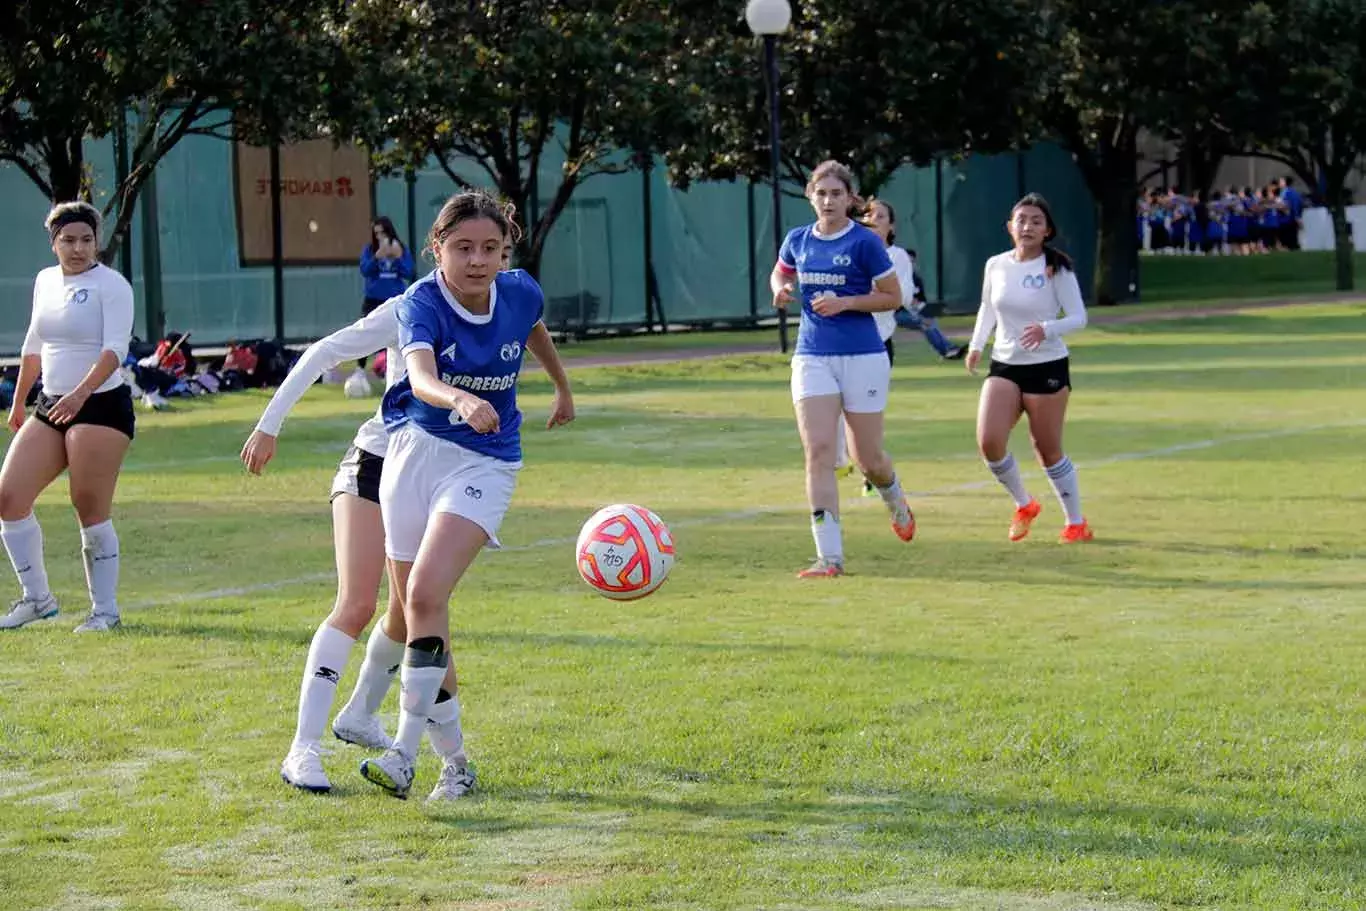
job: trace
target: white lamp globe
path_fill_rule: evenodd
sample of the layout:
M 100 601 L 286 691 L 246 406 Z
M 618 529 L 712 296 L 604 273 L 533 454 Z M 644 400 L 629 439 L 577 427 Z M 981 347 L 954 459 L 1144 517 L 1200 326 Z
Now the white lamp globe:
M 746 7 L 745 16 L 748 26 L 755 35 L 776 35 L 787 31 L 791 21 L 791 8 L 787 0 L 749 0 Z

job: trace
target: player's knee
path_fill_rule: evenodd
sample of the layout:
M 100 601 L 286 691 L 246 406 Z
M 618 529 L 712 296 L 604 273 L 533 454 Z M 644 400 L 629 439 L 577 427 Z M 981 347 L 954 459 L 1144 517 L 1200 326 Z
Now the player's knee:
M 86 489 L 73 487 L 70 492 L 70 500 L 82 526 L 88 527 L 109 520 L 110 503 L 108 497 L 101 492 L 93 491 Z
M 343 592 L 338 597 L 329 620 L 330 624 L 353 638 L 358 638 L 373 617 L 377 607 L 373 594 L 368 598 Z
M 0 485 L 0 520 L 11 522 L 22 520 L 32 512 L 34 502 L 27 494 L 17 491 L 11 485 Z
M 836 461 L 837 443 L 833 438 L 829 440 L 816 440 L 808 441 L 806 448 L 806 462 L 809 467 L 815 469 L 834 469 Z
M 1007 440 L 993 435 L 978 435 L 978 446 L 979 452 L 983 459 L 992 462 L 997 462 L 1004 458 L 1007 453 Z
M 411 590 L 405 604 L 405 617 L 411 621 L 412 618 L 428 618 L 436 616 L 446 609 L 449 596 L 440 596 L 433 592 L 429 592 L 421 589 Z

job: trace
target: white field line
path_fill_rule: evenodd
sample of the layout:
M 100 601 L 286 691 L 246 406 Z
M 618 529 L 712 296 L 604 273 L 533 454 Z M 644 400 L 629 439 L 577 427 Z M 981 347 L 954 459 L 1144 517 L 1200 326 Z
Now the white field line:
M 1099 459 L 1078 463 L 1078 467 L 1089 470 L 1134 461 L 1156 458 L 1233 444 L 1276 439 L 1328 430 L 1351 429 L 1366 426 L 1366 419 L 1343 422 L 1309 425 L 1205 439 L 1147 450 L 1120 453 Z M 125 605 L 125 609 L 144 609 L 165 604 L 195 604 L 335 579 L 335 572 L 326 572 L 235 587 L 184 593 Z M 761 506 L 670 523 L 672 528 L 698 527 L 731 523 L 792 511 L 801 507 L 790 506 Z M 996 485 L 996 480 L 989 478 L 925 491 L 907 491 L 911 497 L 936 497 L 988 488 Z M 521 545 L 504 546 L 500 551 L 513 553 L 573 544 L 577 537 L 547 537 Z M 855 499 L 851 502 L 857 506 L 880 505 L 870 500 Z

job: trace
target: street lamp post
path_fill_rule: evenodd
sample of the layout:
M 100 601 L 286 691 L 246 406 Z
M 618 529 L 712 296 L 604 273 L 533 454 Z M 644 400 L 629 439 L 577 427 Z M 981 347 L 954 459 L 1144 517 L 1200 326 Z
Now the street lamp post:
M 753 33 L 763 38 L 769 99 L 774 253 L 776 262 L 782 241 L 780 174 L 779 75 L 776 47 L 777 37 L 788 29 L 791 19 L 791 9 L 788 0 L 748 0 L 745 13 L 747 23 Z M 781 352 L 786 353 L 788 349 L 786 309 L 779 309 L 779 336 Z

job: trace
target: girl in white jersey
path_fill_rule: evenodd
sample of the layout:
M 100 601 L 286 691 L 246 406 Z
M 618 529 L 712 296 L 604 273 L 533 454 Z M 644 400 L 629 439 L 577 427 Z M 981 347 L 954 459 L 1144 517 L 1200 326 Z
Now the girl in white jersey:
M 294 740 L 281 768 L 282 780 L 300 789 L 322 793 L 331 789 L 322 765 L 320 743 L 339 679 L 352 648 L 376 612 L 378 587 L 385 568 L 383 525 L 379 504 L 379 487 L 389 436 L 379 413 L 361 425 L 334 478 L 331 495 L 338 581 L 337 597 L 332 611 L 313 636 L 304 670 Z M 402 373 L 394 297 L 373 308 L 360 320 L 314 343 L 303 353 L 272 398 L 240 455 L 249 472 L 258 476 L 275 454 L 277 437 L 289 411 L 325 371 L 359 355 L 386 350 L 386 390 Z M 391 587 L 386 613 L 371 633 L 355 690 L 332 724 L 333 735 L 345 742 L 382 750 L 393 744 L 376 717 L 403 656 L 406 632 L 400 595 Z M 446 702 L 428 718 L 430 740 L 444 762 L 434 799 L 455 799 L 469 792 L 475 785 L 474 769 L 467 763 L 458 713 L 452 711 L 458 703 Z M 505 245 L 502 268 L 507 269 L 511 245 Z M 453 667 L 448 679 L 449 692 L 456 692 Z
M 0 623 L 0 628 L 14 628 L 58 614 L 58 605 L 49 588 L 44 562 L 42 533 L 32 509 L 42 491 L 66 469 L 69 473 L 70 498 L 81 525 L 82 550 L 92 611 L 76 632 L 109 631 L 121 623 L 116 597 L 119 572 L 119 542 L 110 517 L 118 474 L 135 430 L 133 402 L 119 369 L 127 351 L 133 324 L 133 295 L 127 279 L 98 261 L 99 214 L 89 203 L 75 202 L 56 205 L 45 220 L 59 265 L 42 270 L 35 281 L 31 321 L 22 349 L 22 361 L 8 424 L 16 434 L 0 469 L 0 533 L 23 592 Z M 41 372 L 42 388 L 32 420 L 26 420 L 25 402 Z
M 484 546 L 498 547 L 497 533 L 510 502 L 521 460 L 521 416 L 515 394 L 525 351 L 533 352 L 556 388 L 548 429 L 574 420 L 570 384 L 543 319 L 544 295 L 535 279 L 521 270 L 497 272 L 497 266 L 513 229 L 510 211 L 482 191 L 454 195 L 441 209 L 428 237 L 439 269 L 409 288 L 397 306 L 400 348 L 408 373 L 385 393 L 383 412 L 391 436 L 380 492 L 391 589 L 401 593 L 408 636 L 401 674 L 402 691 L 400 720 L 392 748 L 360 765 L 363 777 L 398 797 L 406 797 L 414 779 L 416 753 L 425 723 L 435 708 L 457 701 L 449 690 L 449 601 L 456 586 Z
M 985 266 L 981 303 L 965 366 L 974 376 L 989 336 L 995 331 L 989 375 L 982 387 L 977 422 L 978 447 L 990 470 L 1015 501 L 1016 509 L 1009 533 L 1011 542 L 1024 539 L 1042 507 L 1025 489 L 1016 460 L 1007 448 L 1010 434 L 1022 413 L 1028 416 L 1030 434 L 1038 460 L 1044 468 L 1067 519 L 1060 539 L 1064 544 L 1091 540 L 1093 534 L 1083 515 L 1076 471 L 1062 449 L 1062 432 L 1071 387 L 1068 352 L 1061 336 L 1086 327 L 1087 316 L 1071 259 L 1048 244 L 1057 234 L 1047 202 L 1038 194 L 1028 194 L 1013 207 L 1008 227 L 1015 249 L 989 259 Z
M 789 232 L 769 279 L 775 307 L 783 308 L 796 301 L 799 287 L 803 315 L 792 366 L 791 390 L 805 452 L 806 486 L 817 553 L 816 562 L 798 574 L 801 579 L 842 576 L 845 566 L 839 520 L 839 495 L 835 471 L 841 413 L 848 426 L 855 464 L 877 488 L 891 515 L 893 531 L 905 542 L 913 538 L 916 524 L 891 460 L 883 448 L 883 416 L 890 378 L 890 363 L 873 314 L 896 309 L 902 305 L 901 289 L 882 239 L 850 217 L 859 207 L 848 167 L 828 160 L 814 170 L 805 189 L 818 221 Z

